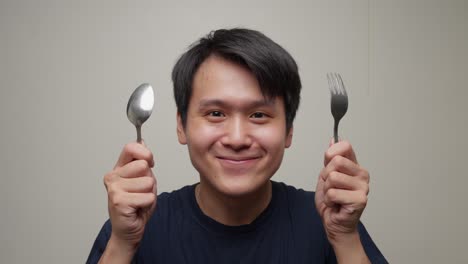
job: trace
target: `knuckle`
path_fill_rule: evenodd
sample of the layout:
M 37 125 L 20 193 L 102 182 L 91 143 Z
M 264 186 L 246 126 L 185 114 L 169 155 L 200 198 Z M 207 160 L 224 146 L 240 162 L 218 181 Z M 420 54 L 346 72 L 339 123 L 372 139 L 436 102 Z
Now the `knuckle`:
M 327 191 L 332 187 L 330 187 L 330 183 L 328 180 L 324 182 L 323 185 L 323 192 L 326 196 Z
M 325 150 L 324 156 L 326 161 L 331 162 L 333 160 L 334 156 L 334 155 L 329 148 L 326 152 Z
M 107 190 L 108 195 L 109 199 L 113 200 L 114 198 L 115 200 L 116 195 L 116 191 L 114 187 L 113 186 L 109 186 Z
M 154 157 L 153 153 L 150 151 L 149 150 L 147 155 L 146 155 L 147 157 L 147 161 L 153 161 Z
M 154 203 L 156 200 L 156 196 L 155 194 L 151 192 L 151 193 L 146 194 L 148 195 L 148 200 L 150 203 Z
M 356 212 L 356 208 L 352 207 L 349 207 L 348 210 L 349 215 L 350 214 L 354 214 Z
M 325 195 L 328 199 L 329 200 L 333 200 L 336 194 L 335 190 L 333 189 L 328 189 Z
M 365 176 L 369 177 L 369 171 L 366 169 L 362 168 L 362 171 Z
M 327 178 L 327 168 L 325 167 L 323 168 L 322 169 L 319 174 L 319 180 L 326 180 Z
M 113 199 L 119 195 L 119 190 L 118 183 L 114 182 L 113 182 L 107 186 L 107 192 L 109 199 Z
M 156 179 L 153 177 L 147 177 L 148 179 L 148 184 L 151 186 L 155 186 L 156 184 Z
M 368 170 L 364 169 L 363 170 L 363 177 L 366 181 L 368 184 L 370 181 L 370 175 Z
M 339 173 L 335 171 L 334 171 L 330 172 L 330 173 L 328 177 L 328 179 L 331 183 L 335 183 L 339 181 L 339 177 L 340 177 Z
M 344 165 L 346 161 L 347 160 L 343 157 L 339 155 L 338 155 L 334 157 L 332 161 L 334 165 L 338 168 L 342 168 Z
M 128 143 L 124 145 L 123 150 L 124 153 L 128 154 L 132 152 L 133 152 L 133 143 Z
M 113 174 L 114 173 L 110 172 L 106 174 L 105 175 L 103 178 L 104 187 L 105 185 L 107 189 L 108 187 L 111 183 L 112 182 Z
M 114 194 L 113 196 L 112 194 L 109 198 L 111 206 L 115 208 L 121 207 L 123 199 L 122 199 L 120 195 Z
M 145 172 L 149 169 L 149 165 L 147 161 L 145 160 L 137 160 L 136 162 L 136 166 L 139 172 Z
M 109 182 L 107 174 L 103 177 L 103 183 L 106 188 L 108 187 L 108 182 Z
M 369 186 L 367 183 L 364 188 L 366 196 L 369 194 L 370 190 Z
M 343 148 L 347 151 L 352 150 L 352 146 L 350 142 L 347 140 L 343 140 L 345 141 L 342 141 Z
M 361 203 L 364 207 L 366 206 L 368 201 L 368 197 L 367 194 L 363 193 L 361 193 L 361 195 L 360 199 Z

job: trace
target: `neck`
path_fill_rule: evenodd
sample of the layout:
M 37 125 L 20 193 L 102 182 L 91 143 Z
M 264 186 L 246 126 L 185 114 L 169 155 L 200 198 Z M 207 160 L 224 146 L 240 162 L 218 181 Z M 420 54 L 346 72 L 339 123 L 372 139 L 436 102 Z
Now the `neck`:
M 252 193 L 237 197 L 227 196 L 214 190 L 214 188 L 210 188 L 202 182 L 196 186 L 195 192 L 196 200 L 203 213 L 218 222 L 230 226 L 238 226 L 252 223 L 267 207 L 270 202 L 272 195 L 272 188 L 271 181 L 269 181 L 256 191 Z

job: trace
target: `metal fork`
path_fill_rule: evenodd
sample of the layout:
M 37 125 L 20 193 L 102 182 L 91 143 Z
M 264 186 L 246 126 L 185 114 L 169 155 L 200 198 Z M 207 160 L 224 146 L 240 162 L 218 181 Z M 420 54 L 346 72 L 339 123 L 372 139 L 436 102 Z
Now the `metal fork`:
M 330 91 L 331 95 L 331 112 L 334 118 L 334 143 L 338 143 L 338 124 L 342 117 L 346 114 L 348 107 L 348 97 L 340 74 L 336 73 L 328 73 L 327 76 Z

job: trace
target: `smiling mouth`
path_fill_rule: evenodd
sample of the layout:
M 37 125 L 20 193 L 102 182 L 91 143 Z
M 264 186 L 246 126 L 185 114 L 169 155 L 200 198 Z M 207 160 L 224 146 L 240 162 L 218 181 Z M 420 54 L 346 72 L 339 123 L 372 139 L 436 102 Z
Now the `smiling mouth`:
M 251 164 L 258 160 L 259 160 L 260 157 L 255 156 L 249 157 L 224 157 L 218 156 L 217 158 L 223 163 L 227 165 L 246 165 Z
M 260 157 L 251 156 L 253 157 L 225 157 L 219 156 L 216 158 L 223 160 L 233 162 L 242 162 L 254 160 L 258 159 Z
M 243 176 L 248 175 L 248 172 L 253 169 L 257 166 L 261 158 L 260 156 L 237 157 L 218 156 L 217 159 L 220 165 L 227 174 L 228 175 Z

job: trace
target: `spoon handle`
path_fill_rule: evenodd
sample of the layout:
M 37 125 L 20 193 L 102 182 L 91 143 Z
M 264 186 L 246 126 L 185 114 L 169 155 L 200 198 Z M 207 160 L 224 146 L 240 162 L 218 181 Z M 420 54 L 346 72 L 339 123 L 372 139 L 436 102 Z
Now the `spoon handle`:
M 141 131 L 141 126 L 136 126 L 137 134 L 137 142 L 140 143 L 142 142 Z

